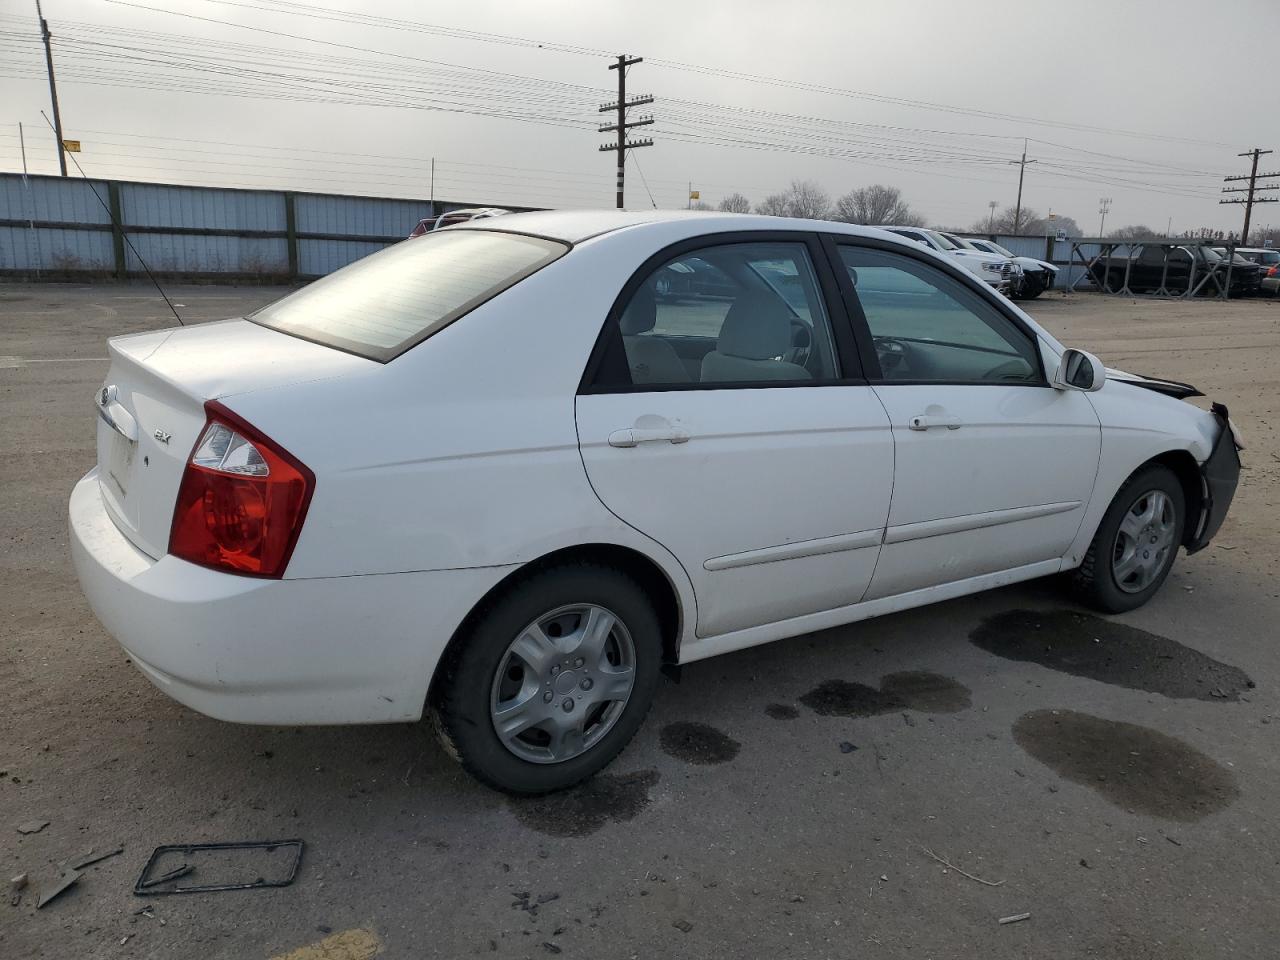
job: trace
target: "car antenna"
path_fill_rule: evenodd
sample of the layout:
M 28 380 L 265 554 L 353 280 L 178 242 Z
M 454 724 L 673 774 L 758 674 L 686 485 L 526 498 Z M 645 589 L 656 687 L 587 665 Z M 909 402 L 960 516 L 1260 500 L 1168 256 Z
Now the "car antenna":
M 137 259 L 180 325 L 185 326 L 184 321 L 128 235 L 110 207 L 100 194 L 94 184 L 88 177 L 74 154 L 64 150 L 65 155 L 70 157 L 83 178 L 107 213 L 111 222 Z M 56 135 L 56 129 L 42 109 L 40 114 Z M 63 150 L 61 142 L 58 149 Z

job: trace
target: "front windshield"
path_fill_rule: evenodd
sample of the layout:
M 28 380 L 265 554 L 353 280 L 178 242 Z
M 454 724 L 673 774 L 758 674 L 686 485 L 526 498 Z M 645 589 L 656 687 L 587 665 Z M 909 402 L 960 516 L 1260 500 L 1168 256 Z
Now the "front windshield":
M 957 245 L 953 243 L 941 234 L 934 231 L 925 231 L 930 237 L 934 238 L 938 245 L 945 250 L 951 250 L 958 249 Z
M 1007 257 L 1013 258 L 1015 255 L 1008 249 L 992 241 L 987 241 L 987 246 L 991 250 Z

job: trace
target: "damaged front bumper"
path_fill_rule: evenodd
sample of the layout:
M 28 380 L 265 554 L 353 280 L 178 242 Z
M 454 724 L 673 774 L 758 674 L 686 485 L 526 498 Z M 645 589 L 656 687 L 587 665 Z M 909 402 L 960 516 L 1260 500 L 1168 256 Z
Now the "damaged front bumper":
M 1237 488 L 1241 467 L 1239 452 L 1240 446 L 1225 405 L 1215 402 L 1210 409 L 1220 422 L 1221 429 L 1210 455 L 1201 466 L 1202 490 L 1202 506 L 1196 531 L 1186 545 L 1188 555 L 1204 548 L 1218 532 L 1226 516 Z

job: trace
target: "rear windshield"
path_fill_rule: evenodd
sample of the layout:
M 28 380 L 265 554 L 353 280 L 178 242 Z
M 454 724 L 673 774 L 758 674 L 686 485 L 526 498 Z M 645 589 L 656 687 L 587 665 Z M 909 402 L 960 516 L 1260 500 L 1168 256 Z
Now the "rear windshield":
M 388 361 L 564 254 L 569 245 L 542 238 L 485 230 L 457 229 L 435 232 L 401 242 L 347 266 L 250 315 L 249 319 L 264 326 L 383 362 Z

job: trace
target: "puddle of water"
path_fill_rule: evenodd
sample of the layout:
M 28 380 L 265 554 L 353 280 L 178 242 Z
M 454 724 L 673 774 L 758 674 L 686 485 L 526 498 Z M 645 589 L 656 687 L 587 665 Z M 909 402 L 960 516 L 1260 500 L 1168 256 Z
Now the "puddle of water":
M 651 802 L 649 791 L 658 783 L 659 775 L 654 769 L 625 774 L 601 774 L 572 789 L 543 797 L 508 800 L 510 808 L 520 822 L 531 829 L 554 837 L 582 837 L 592 834 L 609 822 L 620 822 L 632 820 Z
M 967 688 L 948 677 L 926 671 L 913 671 L 888 675 L 882 679 L 880 690 L 863 684 L 833 679 L 824 682 L 800 698 L 800 702 L 822 716 L 867 717 L 910 709 L 926 712 L 957 712 L 970 706 L 970 693 Z
M 715 728 L 706 724 L 695 722 L 675 722 L 662 727 L 659 739 L 661 748 L 669 755 L 685 762 L 698 765 L 712 765 L 728 762 L 736 757 L 742 745 Z
M 1173 640 L 1099 617 L 1067 610 L 1049 611 L 1011 610 L 987 619 L 970 634 L 971 642 L 986 651 L 1010 659 L 1034 663 L 1069 674 L 1178 699 L 1221 700 L 1237 701 L 1242 692 L 1255 686 L 1246 673 L 1236 667 L 1223 663 Z
M 1182 822 L 1195 822 L 1230 805 L 1240 795 L 1233 773 L 1185 742 L 1149 728 L 1066 710 L 1038 710 L 1023 715 L 1012 728 L 1015 740 L 1024 750 L 1067 780 L 1092 788 L 1116 806 L 1136 812 Z
M 882 678 L 881 691 L 902 701 L 908 708 L 923 712 L 936 713 L 953 713 L 963 711 L 971 706 L 970 690 L 948 677 L 926 671 L 911 671 L 892 674 Z
M 793 720 L 799 718 L 799 712 L 797 708 L 788 704 L 775 703 L 767 705 L 764 710 L 765 714 L 771 718 L 777 720 Z

